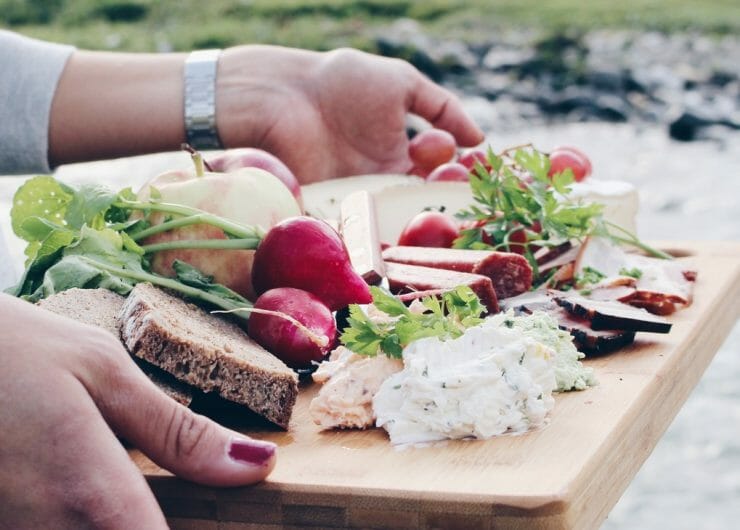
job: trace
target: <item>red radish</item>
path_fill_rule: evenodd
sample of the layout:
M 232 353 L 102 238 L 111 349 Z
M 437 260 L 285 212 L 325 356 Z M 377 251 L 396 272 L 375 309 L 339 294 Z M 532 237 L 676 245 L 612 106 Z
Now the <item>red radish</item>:
M 456 153 L 456 143 L 454 137 L 449 132 L 439 129 L 428 129 L 420 132 L 410 140 L 408 151 L 410 157 L 415 166 L 423 170 L 430 170 L 453 159 Z
M 293 368 L 309 368 L 313 361 L 320 362 L 335 345 L 337 332 L 335 321 L 331 312 L 315 295 L 300 289 L 284 287 L 269 290 L 259 297 L 250 313 L 248 333 L 258 343 Z
M 450 181 L 463 182 L 469 182 L 469 170 L 461 164 L 454 162 L 446 163 L 436 167 L 427 177 L 426 180 L 430 182 Z
M 451 248 L 454 240 L 458 237 L 458 227 L 456 221 L 448 215 L 437 211 L 425 211 L 414 216 L 404 228 L 399 238 L 398 243 L 399 246 L 438 247 L 447 248 Z
M 554 149 L 549 155 L 551 166 L 548 175 L 551 176 L 571 168 L 575 181 L 579 182 L 583 180 L 591 174 L 592 168 L 591 162 L 583 152 L 573 147 L 566 146 L 562 146 Z
M 255 148 L 239 148 L 225 151 L 209 160 L 208 164 L 214 172 L 221 172 L 226 173 L 247 167 L 254 167 L 265 170 L 272 174 L 285 184 L 301 206 L 302 204 L 301 188 L 298 180 L 291 170 L 277 157 L 266 151 Z
M 471 149 L 461 154 L 458 160 L 458 162 L 464 166 L 470 171 L 475 168 L 476 161 L 490 171 L 491 167 L 488 161 L 486 152 L 480 149 Z
M 325 222 L 309 217 L 301 216 L 287 219 L 279 223 L 269 230 L 255 253 L 252 271 L 252 282 L 256 292 L 261 293 L 277 287 L 292 287 L 305 290 L 317 296 L 330 310 L 334 311 L 353 303 L 366 304 L 372 301 L 368 284 L 352 269 L 347 249 L 337 232 Z

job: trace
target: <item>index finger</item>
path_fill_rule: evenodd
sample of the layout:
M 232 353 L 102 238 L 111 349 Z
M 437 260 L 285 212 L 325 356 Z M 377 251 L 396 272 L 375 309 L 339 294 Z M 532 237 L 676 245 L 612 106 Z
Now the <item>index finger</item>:
M 417 79 L 412 91 L 408 111 L 418 115 L 430 122 L 434 127 L 447 130 L 454 136 L 458 144 L 465 147 L 479 145 L 484 139 L 484 133 L 465 112 L 459 99 L 453 94 L 417 72 Z

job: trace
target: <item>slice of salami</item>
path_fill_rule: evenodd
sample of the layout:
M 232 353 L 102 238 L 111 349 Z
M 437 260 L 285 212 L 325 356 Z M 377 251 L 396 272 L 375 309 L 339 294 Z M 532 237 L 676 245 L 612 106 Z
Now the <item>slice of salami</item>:
M 523 256 L 513 253 L 482 250 L 476 250 L 397 246 L 388 248 L 383 251 L 383 259 L 387 262 L 391 262 L 468 273 L 479 274 L 487 277 L 491 280 L 496 296 L 500 299 L 518 295 L 529 290 L 532 285 L 532 268 Z
M 499 311 L 498 300 L 490 278 L 482 275 L 463 272 L 451 271 L 443 269 L 410 265 L 390 262 L 386 262 L 386 273 L 389 283 L 390 290 L 395 294 L 401 294 L 419 291 L 448 291 L 462 285 L 470 287 L 490 313 L 495 313 Z

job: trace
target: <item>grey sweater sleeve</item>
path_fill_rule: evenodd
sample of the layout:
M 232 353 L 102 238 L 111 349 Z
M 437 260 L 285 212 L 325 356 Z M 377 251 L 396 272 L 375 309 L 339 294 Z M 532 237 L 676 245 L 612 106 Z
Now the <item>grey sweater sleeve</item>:
M 48 43 L 24 37 L 14 33 L 0 30 L 0 107 L 0 175 L 50 171 L 48 159 L 48 134 L 51 105 L 58 81 L 69 57 L 74 49 L 70 46 Z

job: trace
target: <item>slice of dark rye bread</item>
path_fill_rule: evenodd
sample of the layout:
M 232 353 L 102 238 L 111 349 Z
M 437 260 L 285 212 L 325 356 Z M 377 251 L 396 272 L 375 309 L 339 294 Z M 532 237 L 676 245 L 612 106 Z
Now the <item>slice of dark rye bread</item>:
M 53 295 L 38 302 L 38 306 L 53 312 L 73 319 L 83 323 L 99 327 L 108 331 L 120 340 L 119 325 L 119 315 L 124 304 L 125 297 L 106 289 L 84 289 L 74 288 Z M 193 399 L 192 389 L 187 385 L 180 382 L 170 374 L 145 361 L 135 358 L 136 363 L 152 381 L 171 398 L 187 407 Z
M 287 429 L 298 392 L 298 378 L 294 371 L 256 343 L 236 325 L 188 303 L 149 284 L 138 284 L 128 296 L 119 317 L 121 336 L 125 344 L 133 354 L 169 372 L 180 380 L 191 384 L 207 392 L 217 392 L 221 397 L 244 405 L 278 425 Z

